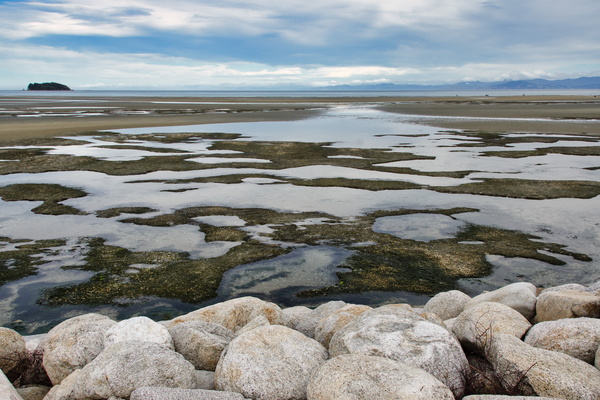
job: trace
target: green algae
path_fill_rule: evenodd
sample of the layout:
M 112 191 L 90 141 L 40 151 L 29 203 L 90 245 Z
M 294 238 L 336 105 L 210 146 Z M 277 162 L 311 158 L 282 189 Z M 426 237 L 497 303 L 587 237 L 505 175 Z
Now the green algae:
M 75 305 L 94 305 L 109 304 L 120 305 L 124 299 L 135 299 L 149 296 L 179 300 L 189 303 L 198 303 L 215 297 L 223 273 L 236 266 L 270 258 L 285 254 L 287 250 L 253 241 L 249 241 L 233 248 L 225 256 L 198 260 L 189 259 L 185 253 L 163 252 L 135 252 L 122 248 L 104 245 L 102 240 L 97 240 L 92 246 L 86 258 L 86 265 L 73 268 L 96 272 L 91 279 L 82 283 L 55 287 L 45 290 L 39 299 L 38 304 L 48 306 Z M 134 268 L 140 264 L 154 264 L 153 268 Z
M 44 254 L 50 254 L 53 247 L 57 247 L 65 244 L 65 240 L 50 240 L 32 241 L 24 239 L 13 239 L 0 237 L 0 286 L 12 281 L 15 281 L 26 277 L 36 275 L 38 270 L 38 266 L 44 263 L 42 260 Z M 1 248 L 10 244 L 14 249 L 12 250 L 4 250 Z
M 84 215 L 86 213 L 68 205 L 61 204 L 62 201 L 74 198 L 84 197 L 88 194 L 79 189 L 66 187 L 55 184 L 14 184 L 9 186 L 0 187 L 0 197 L 5 201 L 43 201 L 41 205 L 32 209 L 33 212 L 38 214 L 59 215 Z
M 118 208 L 113 208 L 102 210 L 96 212 L 96 216 L 100 218 L 111 218 L 120 216 L 122 214 L 143 214 L 158 211 L 154 209 L 147 207 L 116 207 Z
M 588 199 L 600 195 L 600 183 L 592 181 L 571 181 L 549 180 L 507 179 L 484 179 L 480 182 L 476 182 L 468 183 L 456 186 L 436 187 L 430 189 L 438 192 L 493 196 L 539 200 L 542 199 L 575 198 Z
M 245 221 L 247 227 L 266 225 L 274 231 L 260 234 L 265 238 L 294 245 L 331 245 L 351 249 L 355 252 L 341 266 L 350 270 L 338 273 L 339 283 L 328 287 L 302 292 L 300 296 L 310 297 L 342 293 L 357 293 L 371 290 L 384 291 L 407 291 L 430 294 L 455 288 L 457 279 L 488 275 L 492 269 L 486 255 L 527 258 L 555 265 L 564 265 L 559 255 L 590 262 L 586 255 L 569 252 L 560 244 L 541 242 L 539 237 L 497 228 L 469 225 L 454 238 L 421 242 L 372 231 L 375 218 L 419 213 L 435 213 L 449 216 L 478 210 L 467 208 L 428 210 L 386 210 L 346 219 L 322 213 L 288 213 L 259 208 L 189 207 L 166 214 L 144 218 L 143 214 L 157 211 L 148 207 L 120 207 L 97 211 L 96 216 L 103 218 L 119 217 L 123 214 L 140 214 L 122 219 L 122 223 L 164 227 L 186 224 L 198 226 L 207 241 L 224 241 L 241 243 L 223 256 L 199 260 L 190 259 L 186 253 L 164 252 L 134 252 L 127 249 L 105 245 L 103 239 L 91 239 L 85 265 L 69 267 L 93 272 L 95 276 L 86 282 L 47 289 L 39 300 L 39 304 L 53 306 L 72 304 L 121 304 L 122 300 L 155 296 L 195 303 L 214 297 L 223 273 L 236 266 L 283 255 L 290 250 L 253 240 L 243 227 L 218 227 L 193 220 L 203 216 L 235 216 Z M 475 171 L 439 171 L 427 172 L 378 164 L 406 160 L 426 160 L 434 158 L 383 149 L 332 148 L 330 143 L 272 142 L 239 141 L 239 134 L 206 133 L 123 135 L 111 133 L 94 133 L 95 137 L 108 142 L 105 148 L 145 150 L 173 155 L 150 156 L 130 161 L 107 161 L 85 156 L 49 155 L 42 146 L 81 144 L 86 142 L 43 139 L 29 143 L 36 148 L 0 150 L 0 160 L 16 160 L 20 162 L 0 162 L 0 173 L 84 170 L 116 175 L 134 175 L 157 171 L 187 171 L 216 168 L 214 164 L 204 164 L 188 160 L 198 154 L 184 154 L 179 150 L 160 149 L 139 145 L 114 145 L 135 140 L 162 143 L 193 143 L 203 139 L 214 140 L 210 149 L 233 151 L 237 154 L 218 154 L 223 158 L 257 158 L 272 161 L 268 163 L 231 162 L 218 164 L 219 168 L 251 167 L 265 170 L 265 174 L 237 174 L 188 179 L 156 181 L 175 184 L 190 183 L 238 184 L 249 178 L 269 178 L 276 184 L 323 187 L 344 187 L 371 191 L 385 190 L 427 189 L 440 192 L 532 199 L 573 198 L 590 198 L 600 194 L 600 183 L 580 181 L 550 181 L 515 179 L 491 179 L 450 187 L 430 187 L 403 181 L 336 178 L 292 179 L 269 174 L 269 170 L 318 165 L 326 165 L 394 173 L 455 178 L 463 178 Z M 0 187 L 0 196 L 6 201 L 28 200 L 45 202 L 33 212 L 57 214 L 76 214 L 82 212 L 59 203 L 65 199 L 86 196 L 83 191 L 58 185 L 21 184 Z M 0 284 L 35 274 L 40 252 L 49 251 L 49 243 L 35 242 L 18 246 L 15 250 L 0 252 L 1 269 Z M 538 142 L 553 143 L 566 138 L 516 137 L 484 132 L 460 132 L 459 134 L 480 138 L 477 142 L 464 142 L 460 147 L 508 146 L 515 143 Z M 597 155 L 597 148 L 552 147 L 528 152 L 484 152 L 486 156 L 522 156 L 550 154 Z M 134 268 L 141 264 L 155 265 L 153 268 Z M 310 219 L 319 219 L 318 223 L 302 223 Z
M 553 147 L 541 148 L 533 150 L 517 151 L 519 150 L 509 151 L 489 151 L 483 152 L 482 156 L 509 158 L 521 158 L 537 156 L 544 156 L 550 154 L 575 155 L 578 156 L 600 156 L 600 146 L 583 146 L 581 147 Z

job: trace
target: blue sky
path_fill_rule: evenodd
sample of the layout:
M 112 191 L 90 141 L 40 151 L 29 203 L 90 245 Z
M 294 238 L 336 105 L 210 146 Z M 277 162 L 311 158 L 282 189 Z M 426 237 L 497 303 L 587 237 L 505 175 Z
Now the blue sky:
M 468 80 L 492 80 L 537 78 L 557 79 L 600 75 L 600 2 L 596 0 L 549 1 L 545 0 L 321 0 L 313 2 L 302 0 L 52 0 L 23 1 L 0 0 L 0 89 L 22 89 L 30 82 L 58 81 L 77 89 L 220 89 L 316 87 L 339 84 L 380 83 L 449 83 Z

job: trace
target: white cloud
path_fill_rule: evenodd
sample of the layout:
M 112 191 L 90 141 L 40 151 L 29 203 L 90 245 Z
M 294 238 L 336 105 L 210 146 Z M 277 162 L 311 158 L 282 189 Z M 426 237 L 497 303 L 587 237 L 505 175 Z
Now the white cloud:
M 576 4 L 538 0 L 324 0 L 315 3 L 302 0 L 222 0 L 210 2 L 206 0 L 40 0 L 0 3 L 0 44 L 4 40 L 0 84 L 4 86 L 14 77 L 29 80 L 43 72 L 53 80 L 63 76 L 76 82 L 72 86 L 96 84 L 141 86 L 158 80 L 166 86 L 218 84 L 249 85 L 295 82 L 312 85 L 359 82 L 416 82 L 502 79 L 506 77 L 552 77 L 600 70 L 600 26 L 594 17 L 600 14 L 600 3 L 596 0 L 577 0 Z M 156 41 L 165 49 L 163 54 L 127 54 L 120 46 L 124 37 L 135 37 L 127 44 L 141 43 L 141 51 L 158 52 Z M 37 46 L 31 43 L 57 43 L 64 36 L 85 36 L 85 41 L 69 40 L 64 43 L 75 43 L 71 49 Z M 94 47 L 94 36 L 113 37 L 103 41 L 103 47 Z M 212 52 L 209 60 L 202 48 L 205 43 Z M 81 49 L 101 48 L 105 51 L 75 51 Z M 187 55 L 169 58 L 169 54 Z M 220 42 L 226 36 L 230 42 Z

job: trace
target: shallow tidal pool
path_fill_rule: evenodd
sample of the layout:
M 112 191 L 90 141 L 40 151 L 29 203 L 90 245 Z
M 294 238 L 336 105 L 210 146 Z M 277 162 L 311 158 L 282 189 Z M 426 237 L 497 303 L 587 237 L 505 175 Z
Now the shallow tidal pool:
M 600 278 L 600 144 L 598 138 L 534 133 L 450 131 L 419 124 L 407 116 L 387 113 L 370 107 L 339 106 L 307 120 L 128 129 L 22 143 L 0 148 L 0 324 L 28 333 L 44 332 L 63 319 L 86 312 L 100 312 L 116 318 L 144 315 L 164 320 L 204 305 L 249 294 L 287 306 L 303 304 L 312 306 L 333 299 L 375 305 L 393 302 L 425 303 L 430 296 L 442 290 L 460 289 L 472 295 L 516 281 L 528 281 L 542 287 L 571 282 L 590 283 Z

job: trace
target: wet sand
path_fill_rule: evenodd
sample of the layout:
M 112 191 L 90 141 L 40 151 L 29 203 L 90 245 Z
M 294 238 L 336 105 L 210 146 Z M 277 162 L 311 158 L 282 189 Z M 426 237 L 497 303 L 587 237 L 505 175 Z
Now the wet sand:
M 16 139 L 78 134 L 92 131 L 139 127 L 187 125 L 235 122 L 274 121 L 294 120 L 314 116 L 326 108 L 342 104 L 369 104 L 389 112 L 407 114 L 420 123 L 452 129 L 484 130 L 494 132 L 525 132 L 582 134 L 600 136 L 600 98 L 593 96 L 550 96 L 402 97 L 385 96 L 377 97 L 283 98 L 182 98 L 160 97 L 156 98 L 83 96 L 79 97 L 43 96 L 0 97 L 0 141 L 11 141 Z

